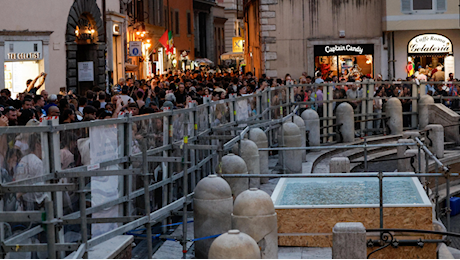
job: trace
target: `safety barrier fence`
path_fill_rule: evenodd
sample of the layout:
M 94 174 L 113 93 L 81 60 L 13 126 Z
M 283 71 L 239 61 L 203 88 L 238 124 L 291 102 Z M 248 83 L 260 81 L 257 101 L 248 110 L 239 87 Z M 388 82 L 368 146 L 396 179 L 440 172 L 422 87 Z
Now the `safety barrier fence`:
M 39 257 L 62 258 L 74 250 L 73 258 L 87 257 L 88 249 L 112 238 L 143 226 L 146 230 L 146 237 L 148 241 L 149 257 L 152 256 L 152 225 L 161 222 L 163 234 L 167 224 L 172 222 L 172 216 L 181 215 L 187 223 L 187 209 L 192 200 L 194 187 L 199 180 L 216 171 L 221 157 L 237 143 L 242 140 L 252 127 L 260 127 L 268 134 L 270 147 L 278 147 L 278 135 L 283 134 L 280 126 L 302 112 L 302 104 L 293 100 L 296 88 L 305 87 L 318 88 L 318 84 L 276 87 L 246 96 L 213 102 L 206 98 L 203 105 L 189 104 L 189 108 L 133 117 L 129 114 L 124 114 L 115 119 L 59 125 L 56 119 L 47 118 L 37 127 L 0 127 L 0 158 L 2 178 L 0 184 L 0 237 L 1 241 L 0 254 L 26 258 Z M 329 109 L 321 119 L 324 127 L 334 125 L 333 109 Z M 369 114 L 364 109 L 355 118 L 371 119 L 375 113 Z M 328 94 L 323 102 L 330 106 L 336 101 Z M 186 232 L 181 239 L 184 255 L 187 251 L 186 244 Z M 324 134 L 333 134 L 333 127 L 325 127 Z M 329 135 L 323 142 L 334 141 Z M 371 97 L 362 100 L 371 104 Z M 363 82 L 363 88 L 372 84 Z M 329 89 L 332 84 L 323 84 Z

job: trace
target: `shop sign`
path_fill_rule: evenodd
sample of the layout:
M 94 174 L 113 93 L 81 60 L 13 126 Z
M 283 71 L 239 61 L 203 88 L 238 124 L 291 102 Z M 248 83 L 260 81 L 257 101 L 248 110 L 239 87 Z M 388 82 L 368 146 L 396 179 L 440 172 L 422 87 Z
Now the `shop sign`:
M 408 47 L 408 54 L 417 54 L 424 53 L 422 54 L 437 53 L 452 53 L 452 44 L 450 40 L 446 37 L 442 35 L 434 34 L 424 34 L 415 37 L 409 42 Z
M 232 52 L 243 52 L 243 49 L 244 41 L 242 37 L 233 37 L 232 40 Z
M 373 54 L 374 52 L 374 45 L 372 44 L 337 44 L 333 45 L 315 45 L 314 48 L 314 52 L 315 56 L 325 56 L 346 55 L 366 55 Z
M 5 61 L 25 61 L 42 60 L 42 41 L 5 41 Z

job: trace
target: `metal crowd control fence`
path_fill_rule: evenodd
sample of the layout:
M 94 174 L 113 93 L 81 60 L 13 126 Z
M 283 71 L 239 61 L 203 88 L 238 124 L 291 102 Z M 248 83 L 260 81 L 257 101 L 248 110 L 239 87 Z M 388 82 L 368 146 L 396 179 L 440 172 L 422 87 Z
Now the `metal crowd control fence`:
M 152 240 L 151 225 L 162 222 L 163 233 L 175 214 L 183 215 L 183 224 L 187 222 L 187 209 L 192 200 L 194 188 L 198 181 L 218 169 L 220 158 L 247 134 L 251 127 L 260 127 L 269 135 L 269 147 L 276 147 L 278 142 L 278 128 L 296 114 L 300 114 L 309 105 L 317 106 L 321 103 L 325 104 L 321 118 L 323 129 L 323 144 L 333 141 L 334 115 L 333 111 L 332 84 L 282 86 L 246 96 L 213 102 L 205 97 L 203 105 L 188 104 L 189 108 L 139 116 L 123 115 L 115 119 L 59 125 L 56 119 L 45 119 L 40 126 L 28 127 L 0 127 L 0 164 L 1 168 L 0 195 L 0 255 L 24 258 L 48 257 L 53 258 L 87 258 L 89 249 L 118 235 L 124 234 L 142 226 L 146 227 L 148 246 L 148 258 L 152 256 Z M 360 114 L 355 115 L 365 131 L 364 122 L 372 122 L 374 116 L 384 117 L 379 113 L 370 113 L 373 98 L 367 89 L 376 84 L 387 84 L 387 82 L 360 83 L 366 96 L 357 100 L 364 102 Z M 314 92 L 319 86 L 327 87 L 324 101 L 294 102 L 295 92 L 300 88 L 313 88 Z M 187 251 L 186 228 L 182 237 L 176 239 L 182 243 L 184 256 Z M 414 84 L 412 104 L 415 109 L 419 90 Z M 416 126 L 417 114 L 412 114 L 412 126 Z M 317 149 L 312 146 L 305 149 Z

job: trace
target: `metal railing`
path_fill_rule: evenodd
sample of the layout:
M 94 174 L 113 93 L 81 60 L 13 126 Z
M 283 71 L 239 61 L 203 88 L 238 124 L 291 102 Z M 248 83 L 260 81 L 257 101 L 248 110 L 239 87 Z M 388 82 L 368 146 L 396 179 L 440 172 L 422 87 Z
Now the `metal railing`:
M 190 104 L 189 108 L 133 117 L 126 113 L 117 119 L 101 120 L 60 125 L 54 120 L 45 120 L 41 127 L 0 127 L 0 156 L 3 170 L 0 185 L 0 242 L 0 254 L 3 258 L 9 253 L 32 252 L 47 252 L 49 258 L 62 258 L 68 255 L 64 252 L 74 251 L 73 258 L 88 257 L 89 248 L 142 226 L 146 227 L 146 238 L 148 242 L 148 257 L 152 256 L 152 226 L 157 223 L 164 225 L 173 221 L 172 217 L 180 210 L 184 224 L 187 222 L 187 208 L 191 202 L 195 186 L 199 180 L 216 171 L 222 156 L 245 137 L 251 127 L 260 127 L 267 133 L 270 147 L 278 146 L 278 127 L 303 110 L 302 105 L 324 103 L 325 113 L 321 118 L 323 134 L 333 134 L 334 116 L 332 106 L 335 101 L 326 89 L 325 100 L 313 102 L 294 102 L 294 95 L 297 87 L 310 87 L 316 90 L 318 84 L 306 85 L 282 86 L 246 96 L 213 102 L 205 98 L 205 104 L 198 106 Z M 361 114 L 355 115 L 361 125 L 374 121 L 373 116 L 379 115 L 367 109 L 372 97 L 367 95 L 363 99 Z M 101 202 L 93 199 L 105 191 L 98 189 L 98 185 L 103 185 L 106 180 L 113 181 L 113 194 L 108 197 L 100 196 Z M 358 146 L 301 147 L 303 149 L 331 149 L 372 148 L 372 143 Z M 70 226 L 75 228 L 81 237 L 68 242 L 65 235 Z M 14 202 L 23 206 L 9 210 L 6 206 L 9 199 L 13 200 L 19 193 L 21 198 Z M 175 238 L 182 243 L 184 255 L 187 251 L 186 227 L 181 238 Z M 360 83 L 365 93 L 369 87 L 378 83 Z M 14 223 L 26 224 L 25 228 L 14 230 Z M 19 163 L 22 175 L 9 163 Z M 43 196 L 42 200 L 28 200 L 27 194 L 32 197 Z M 267 150 L 285 151 L 292 148 L 267 148 Z M 323 143 L 332 142 L 331 136 L 324 136 Z M 332 86 L 350 84 L 321 84 L 332 90 Z M 284 177 L 307 177 L 301 174 L 281 176 Z M 114 211 L 114 215 L 104 215 L 108 208 Z M 104 225 L 111 225 L 110 229 L 104 231 Z M 163 227 L 164 238 L 167 230 Z

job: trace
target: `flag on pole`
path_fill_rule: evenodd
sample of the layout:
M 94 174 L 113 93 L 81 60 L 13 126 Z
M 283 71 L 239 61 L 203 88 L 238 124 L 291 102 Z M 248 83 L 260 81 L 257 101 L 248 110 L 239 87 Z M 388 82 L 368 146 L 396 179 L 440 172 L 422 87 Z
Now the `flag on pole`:
M 172 31 L 169 31 L 168 38 L 168 47 L 169 47 L 167 51 L 171 54 L 175 51 L 173 51 L 174 47 L 173 35 Z
M 167 29 L 164 34 L 163 34 L 159 40 L 159 41 L 163 46 L 166 50 L 168 50 L 169 44 L 169 38 L 168 40 L 169 35 Z

